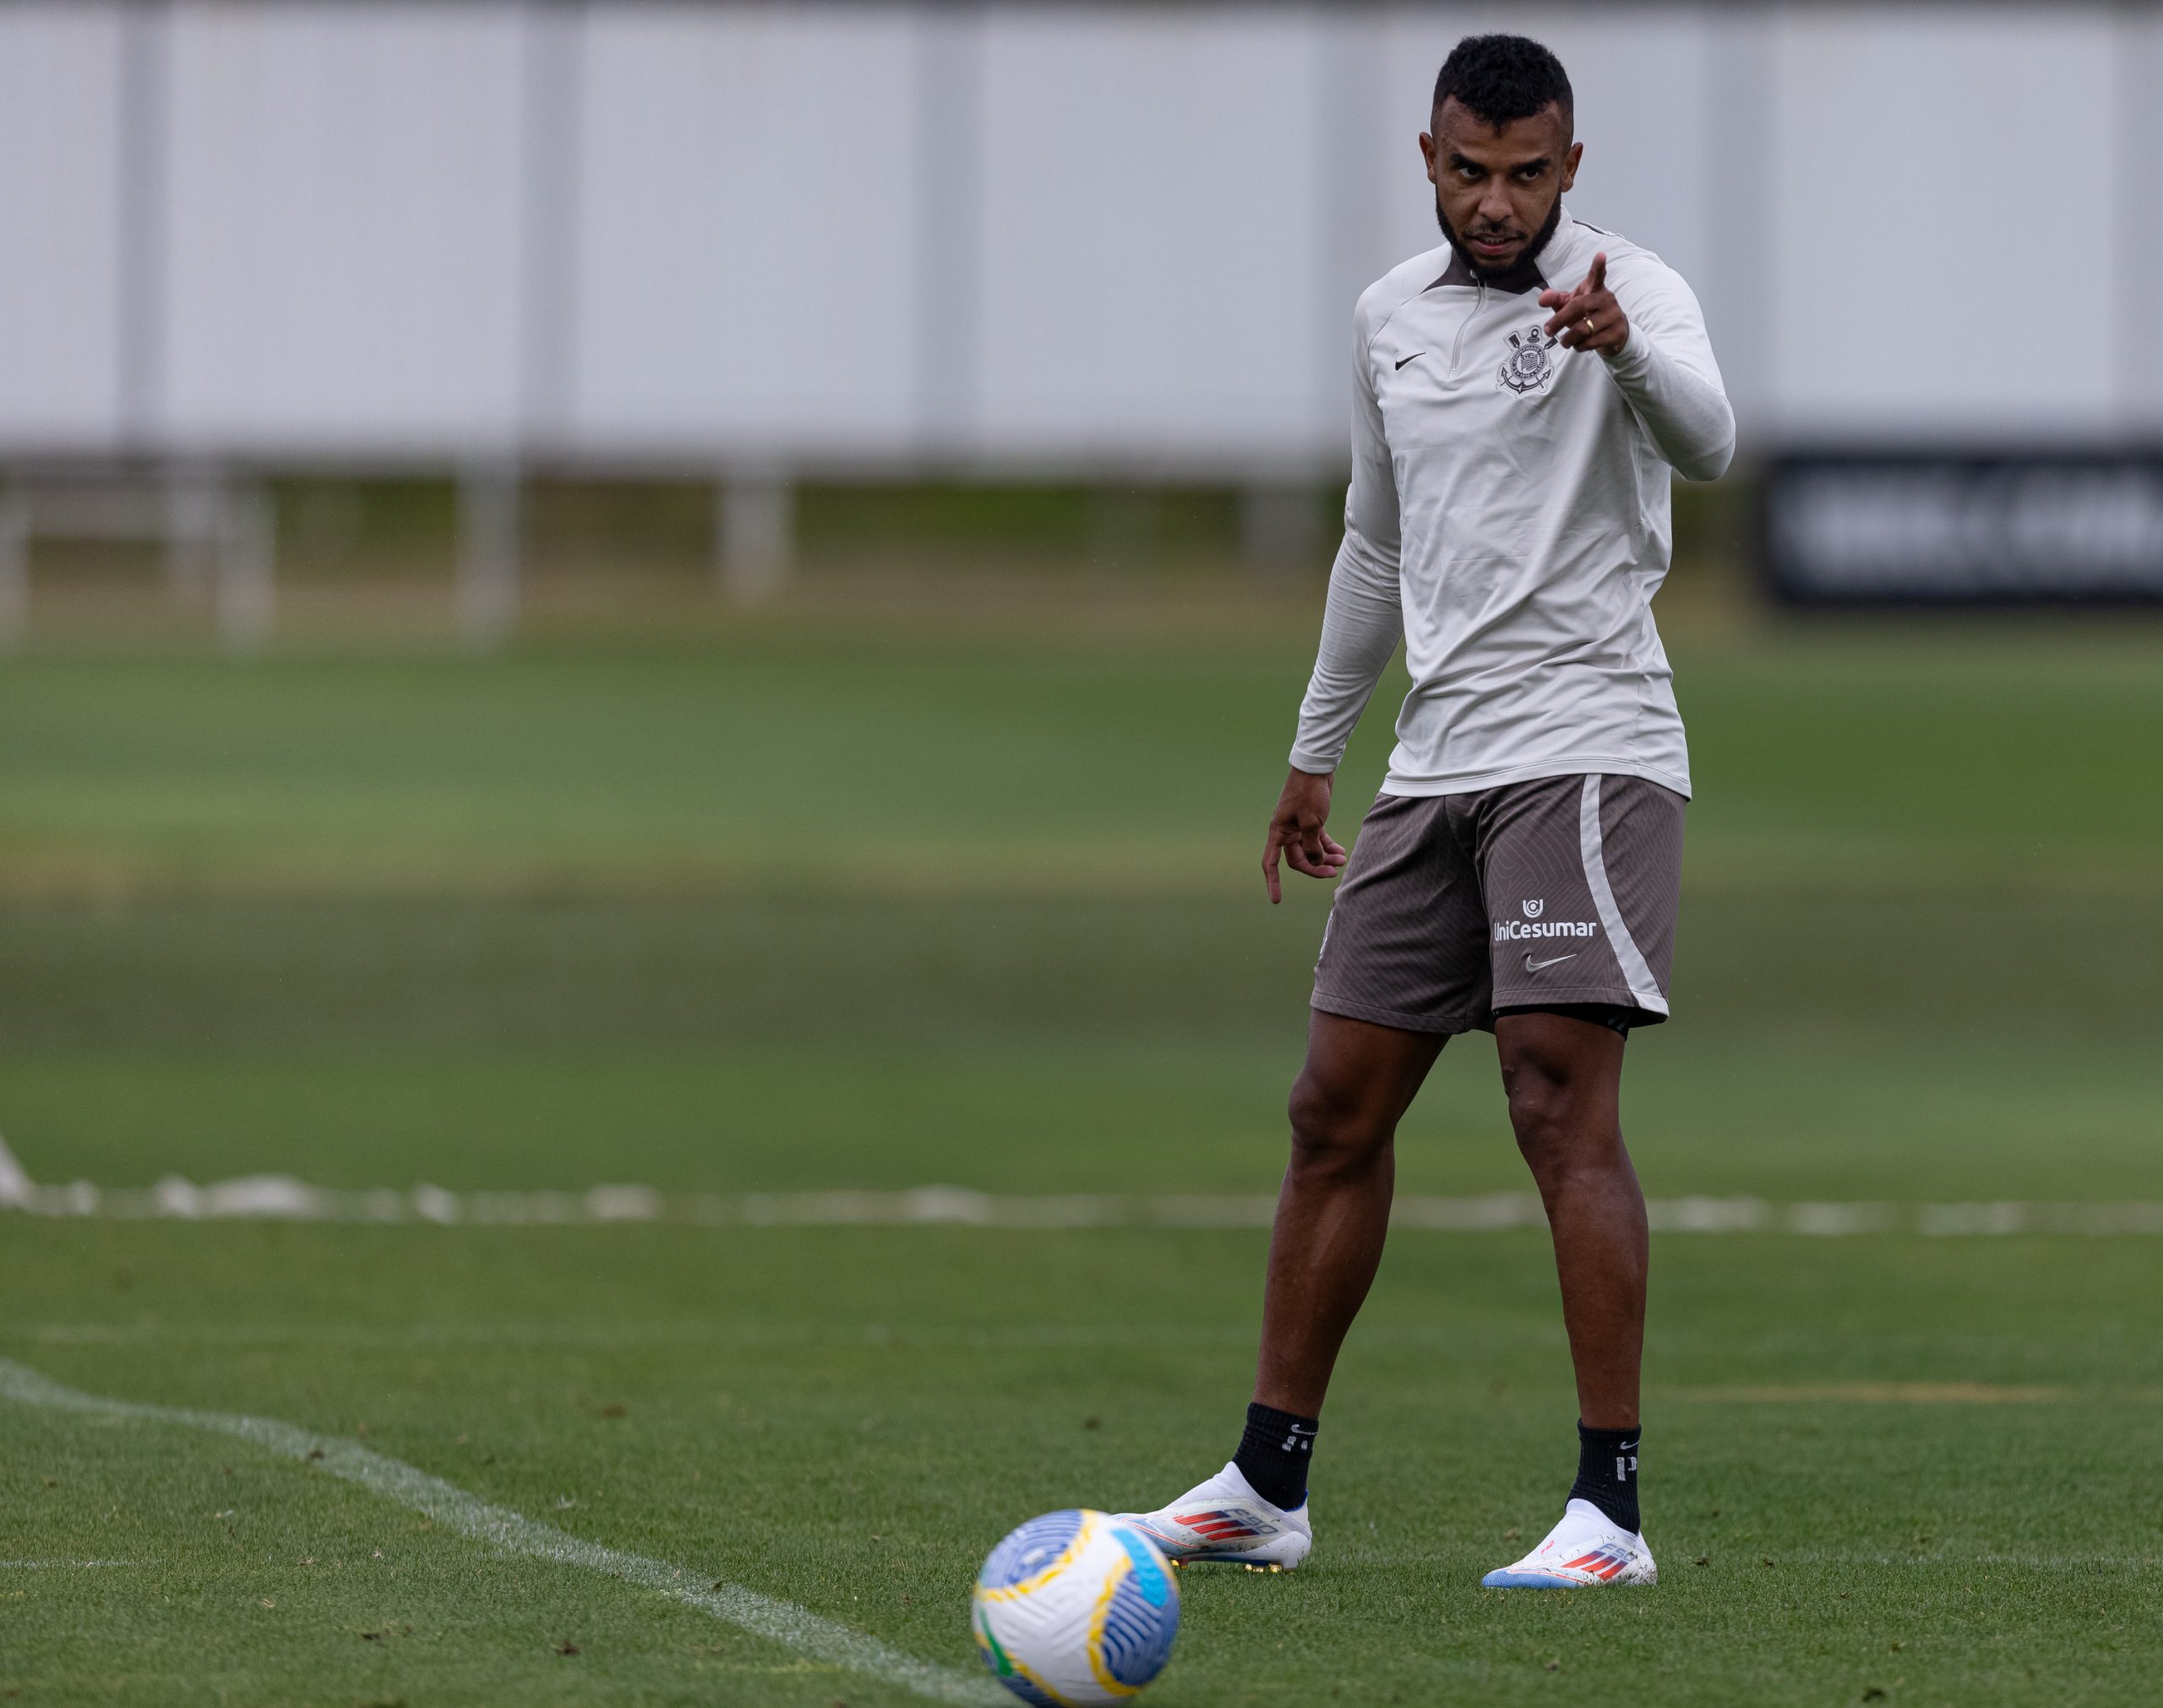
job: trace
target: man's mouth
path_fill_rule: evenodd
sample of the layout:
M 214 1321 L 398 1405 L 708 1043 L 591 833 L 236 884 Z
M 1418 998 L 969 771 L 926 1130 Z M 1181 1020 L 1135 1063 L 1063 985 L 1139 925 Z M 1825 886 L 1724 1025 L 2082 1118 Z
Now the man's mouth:
M 1523 240 L 1513 233 L 1474 233 L 1467 238 L 1468 245 L 1477 252 L 1488 255 L 1500 255 L 1518 246 Z

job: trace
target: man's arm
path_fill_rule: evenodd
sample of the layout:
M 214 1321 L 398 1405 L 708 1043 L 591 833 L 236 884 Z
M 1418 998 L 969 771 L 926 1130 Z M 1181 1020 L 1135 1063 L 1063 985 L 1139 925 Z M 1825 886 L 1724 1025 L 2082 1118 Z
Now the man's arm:
M 1401 634 L 1398 506 L 1393 472 L 1367 354 L 1370 332 L 1362 314 L 1355 317 L 1354 467 L 1346 506 L 1344 536 L 1332 571 L 1317 661 L 1301 705 L 1289 775 L 1271 820 L 1263 858 L 1265 879 L 1272 903 L 1280 900 L 1279 852 L 1295 871 L 1323 879 L 1335 876 L 1348 857 L 1325 830 L 1334 770 Z
M 1317 659 L 1299 710 L 1297 734 L 1289 762 L 1296 770 L 1319 775 L 1333 772 L 1400 637 L 1403 620 L 1398 565 L 1394 552 L 1384 558 L 1363 535 L 1348 503 L 1345 534 L 1331 574 Z
M 1568 348 L 1595 351 L 1605 359 L 1608 372 L 1669 464 L 1687 480 L 1712 480 L 1725 471 L 1735 449 L 1735 422 L 1695 296 L 1679 275 L 1647 256 L 1626 264 L 1627 310 L 1607 284 L 1605 254 L 1599 254 L 1584 280 L 1572 292 L 1546 291 L 1539 301 L 1554 312 L 1546 327 Z

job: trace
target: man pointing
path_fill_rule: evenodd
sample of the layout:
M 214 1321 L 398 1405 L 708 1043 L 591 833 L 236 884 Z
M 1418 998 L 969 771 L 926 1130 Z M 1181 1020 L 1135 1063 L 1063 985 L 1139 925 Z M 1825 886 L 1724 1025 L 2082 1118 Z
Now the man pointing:
M 1552 1232 L 1578 1401 L 1578 1470 L 1561 1520 L 1538 1548 L 1483 1580 L 1494 1587 L 1577 1587 L 1655 1580 L 1638 1514 L 1639 1375 L 1648 1254 L 1644 1204 L 1618 1126 L 1619 1084 L 1628 1031 L 1666 1020 L 1688 768 L 1684 734 L 1649 604 L 1669 565 L 1670 477 L 1717 478 L 1732 455 L 1734 424 L 1694 296 L 1648 251 L 1572 217 L 1562 203 L 1579 166 L 1570 83 L 1551 52 L 1522 36 L 1463 40 L 1442 67 L 1422 150 L 1446 243 L 1398 267 L 1362 294 L 1354 317 L 1353 474 L 1315 669 L 1262 860 L 1270 899 L 1280 900 L 1279 861 L 1312 878 L 1343 876 L 1316 969 L 1307 1060 L 1291 1095 L 1292 1148 L 1270 1249 L 1258 1376 L 1238 1454 L 1222 1472 L 1140 1521 L 1175 1558 L 1296 1567 L 1313 1545 L 1306 1478 L 1333 1363 L 1376 1270 L 1389 1220 L 1395 1128 L 1451 1035 L 1492 1031 L 1517 1143 L 1540 1191 Z M 1400 637 L 1412 678 L 1387 777 L 1350 856 L 1327 832 L 1334 769 Z

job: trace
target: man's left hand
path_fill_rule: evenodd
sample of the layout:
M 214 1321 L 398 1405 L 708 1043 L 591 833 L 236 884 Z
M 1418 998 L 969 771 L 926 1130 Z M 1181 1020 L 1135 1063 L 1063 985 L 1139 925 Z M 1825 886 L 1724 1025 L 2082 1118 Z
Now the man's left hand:
M 1554 311 L 1544 330 L 1569 349 L 1594 351 L 1610 358 L 1622 352 L 1631 332 L 1626 315 L 1605 282 L 1606 257 L 1603 252 L 1595 255 L 1584 280 L 1569 294 L 1550 289 L 1539 295 L 1539 305 Z

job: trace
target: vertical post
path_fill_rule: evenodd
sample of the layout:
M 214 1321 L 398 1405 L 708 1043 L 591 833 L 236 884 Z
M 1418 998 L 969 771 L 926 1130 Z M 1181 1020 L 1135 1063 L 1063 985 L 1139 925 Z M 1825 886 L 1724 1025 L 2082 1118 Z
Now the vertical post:
M 1280 480 L 1249 484 L 1241 494 L 1240 527 L 1244 559 L 1250 568 L 1262 573 L 1283 574 L 1327 567 L 1320 563 L 1322 545 L 1318 492 L 1310 484 Z
M 166 387 L 168 193 L 166 164 L 169 152 L 172 11 L 170 4 L 121 6 L 117 10 L 117 257 L 115 305 L 116 403 L 122 443 L 139 451 L 152 445 L 163 425 Z
M 2153 291 L 2159 268 L 2163 268 L 2163 209 L 2158 209 L 2152 183 L 2152 164 L 2163 141 L 2163 117 L 2154 97 L 2156 77 L 2163 74 L 2163 19 L 2153 8 L 2123 6 L 2111 15 L 2119 85 L 2114 106 L 2111 157 L 2116 162 L 2117 227 L 2113 356 L 2117 424 L 2121 433 L 2150 440 L 2163 431 L 2163 352 L 2159 352 L 2153 330 Z
M 520 498 L 519 475 L 515 466 L 506 463 L 469 467 L 460 481 L 460 534 L 456 597 L 460 632 L 469 645 L 483 650 L 500 645 L 517 623 L 520 596 Z
M 1386 15 L 1365 8 L 1322 7 L 1308 13 L 1317 113 L 1315 221 L 1319 237 L 1310 257 L 1320 314 L 1315 318 L 1310 375 L 1314 467 L 1334 472 L 1344 465 L 1350 379 L 1349 336 L 1354 306 L 1366 285 L 1392 264 L 1400 252 L 1392 242 L 1392 188 L 1399 182 L 1398 151 L 1403 145 L 1389 92 L 1390 23 Z
M 794 554 L 794 492 L 786 476 L 775 470 L 744 470 L 726 475 L 716 488 L 716 546 L 717 577 L 723 594 L 735 602 L 756 602 L 776 594 L 786 582 Z
M 1779 431 L 1781 383 L 1776 342 L 1767 332 L 1782 316 L 1778 161 L 1782 118 L 1779 93 L 1779 15 L 1773 8 L 1740 7 L 1708 10 L 1700 26 L 1709 32 L 1706 133 L 1719 141 L 1705 154 L 1699 194 L 1710 214 L 1705 228 L 1715 234 L 1701 286 L 1705 316 L 1745 443 Z
M 585 0 L 526 0 L 522 16 L 518 314 L 518 432 L 527 456 L 559 450 L 575 429 L 580 178 L 586 21 Z
M 0 494 L 0 649 L 12 649 L 20 645 L 27 631 L 29 615 L 29 548 L 30 529 L 30 506 L 21 493 L 10 490 Z
M 210 596 L 225 528 L 225 497 L 218 476 L 210 470 L 169 470 L 165 484 L 165 558 L 167 590 L 175 604 L 197 607 Z
M 252 481 L 228 487 L 224 495 L 218 531 L 215 604 L 216 626 L 221 642 L 229 652 L 258 651 L 270 637 L 275 614 L 275 513 L 270 496 L 259 482 Z
M 984 260 L 986 20 L 983 6 L 950 2 L 913 8 L 916 59 L 913 120 L 917 189 L 912 223 L 913 279 L 916 309 L 912 327 L 915 450 L 938 458 L 967 457 L 976 450 L 982 407 L 982 276 Z

